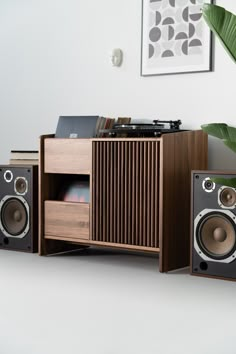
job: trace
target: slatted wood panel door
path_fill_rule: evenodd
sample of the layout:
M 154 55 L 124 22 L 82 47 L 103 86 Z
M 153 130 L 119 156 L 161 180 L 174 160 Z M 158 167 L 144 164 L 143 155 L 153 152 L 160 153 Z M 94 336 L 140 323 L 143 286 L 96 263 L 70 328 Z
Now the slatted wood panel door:
M 160 141 L 126 141 L 125 140 L 106 141 L 93 141 L 93 191 L 92 214 L 92 238 L 94 241 L 115 243 L 157 248 L 159 247 L 159 224 L 158 220 L 159 214 L 159 155 Z

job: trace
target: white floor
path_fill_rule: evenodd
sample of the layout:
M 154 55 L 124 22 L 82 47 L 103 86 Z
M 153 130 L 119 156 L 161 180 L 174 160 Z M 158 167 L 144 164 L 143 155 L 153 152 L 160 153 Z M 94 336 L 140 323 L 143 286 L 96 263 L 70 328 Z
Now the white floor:
M 158 273 L 158 258 L 151 256 L 99 249 L 91 249 L 82 253 L 49 257 L 40 257 L 36 254 L 29 254 L 0 250 L 0 354 L 114 354 L 118 353 L 147 354 L 236 354 L 236 283 L 190 276 L 187 269 L 167 274 Z

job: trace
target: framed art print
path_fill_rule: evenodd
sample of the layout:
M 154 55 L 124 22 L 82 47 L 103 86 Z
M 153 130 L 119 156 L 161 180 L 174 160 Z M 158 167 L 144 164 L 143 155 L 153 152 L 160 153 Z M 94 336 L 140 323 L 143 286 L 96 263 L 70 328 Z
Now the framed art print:
M 198 0 L 142 0 L 142 33 L 141 56 L 141 76 L 181 73 L 212 71 L 212 63 L 211 32 L 203 18 L 201 10 L 202 3 L 212 3 L 212 1 Z

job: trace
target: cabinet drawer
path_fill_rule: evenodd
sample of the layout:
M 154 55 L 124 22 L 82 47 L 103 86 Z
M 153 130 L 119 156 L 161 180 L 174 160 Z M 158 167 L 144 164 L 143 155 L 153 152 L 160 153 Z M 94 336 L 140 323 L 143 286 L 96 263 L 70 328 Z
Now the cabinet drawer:
M 90 174 L 92 167 L 92 144 L 91 140 L 87 139 L 62 139 L 53 138 L 49 139 L 45 139 L 44 162 L 44 173 L 55 173 L 86 174 Z
M 45 236 L 57 236 L 63 239 L 69 238 L 84 239 L 89 240 L 89 203 L 75 203 L 71 202 L 51 201 L 45 201 Z

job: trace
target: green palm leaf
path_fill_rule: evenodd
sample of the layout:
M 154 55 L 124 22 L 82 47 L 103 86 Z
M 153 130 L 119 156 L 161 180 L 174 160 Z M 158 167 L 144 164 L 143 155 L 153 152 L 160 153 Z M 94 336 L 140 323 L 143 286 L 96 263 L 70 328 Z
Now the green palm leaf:
M 217 184 L 230 187 L 235 188 L 236 188 L 236 178 L 224 179 L 226 178 L 217 177 L 215 178 L 211 178 L 212 181 Z
M 227 128 L 229 136 L 229 140 L 232 141 L 236 142 L 236 129 L 235 127 L 227 126 Z
M 202 9 L 203 17 L 210 28 L 218 37 L 229 54 L 236 63 L 236 16 L 230 12 L 219 6 L 211 4 L 204 4 Z
M 236 142 L 236 128 L 228 125 L 224 123 L 209 123 L 211 124 L 207 124 L 201 125 L 202 130 L 205 132 L 209 135 L 216 137 L 225 141 Z
M 224 144 L 233 151 L 236 152 L 236 142 L 227 140 L 224 140 Z
M 211 123 L 209 124 L 205 124 L 201 126 L 202 130 L 206 132 L 207 134 L 223 140 L 224 144 L 233 151 L 236 152 L 236 128 L 228 125 L 224 123 Z
M 201 125 L 202 130 L 205 132 L 209 135 L 222 139 L 228 140 L 229 138 L 228 128 L 227 124 L 223 123 L 209 123 L 211 124 L 207 124 Z

